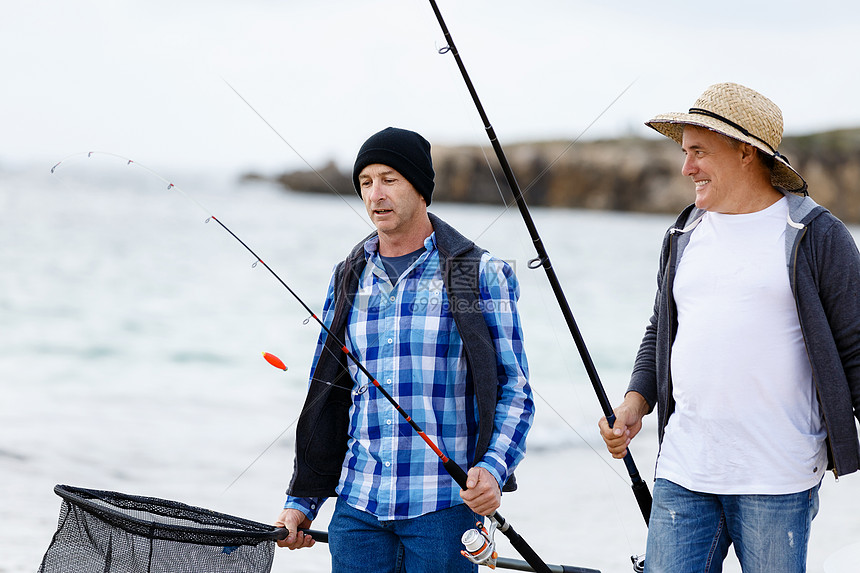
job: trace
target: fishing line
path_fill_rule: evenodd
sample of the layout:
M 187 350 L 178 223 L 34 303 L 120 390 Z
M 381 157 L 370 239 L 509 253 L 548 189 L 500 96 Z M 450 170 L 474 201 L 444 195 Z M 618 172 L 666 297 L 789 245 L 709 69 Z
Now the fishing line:
M 255 464 L 277 443 L 284 437 L 284 435 L 299 421 L 297 416 L 289 425 L 285 427 L 281 433 L 273 440 L 255 457 L 252 462 L 240 472 L 227 486 L 222 493 L 225 493 L 231 489 Z
M 224 492 L 229 490 L 276 444 L 281 440 L 284 436 L 297 422 L 300 416 L 297 416 L 284 428 L 282 432 L 263 449 L 246 468 L 242 470 L 230 484 L 225 488 Z M 334 389 L 345 391 L 358 395 L 364 394 L 370 388 L 367 384 L 359 386 L 359 389 L 351 390 L 337 384 L 337 383 L 346 373 L 342 372 L 332 381 L 327 381 L 314 378 L 312 381 L 330 386 Z M 401 437 L 406 437 L 411 434 L 403 432 L 398 424 L 397 429 Z M 307 405 L 311 406 L 325 397 L 321 395 Z
M 57 172 L 76 158 L 94 158 L 94 156 L 104 156 L 117 159 L 126 166 L 139 168 L 163 183 L 167 191 L 176 191 L 195 205 L 207 216 L 205 223 L 214 221 L 240 243 L 254 256 L 255 260 L 250 268 L 256 268 L 258 263 L 263 265 L 271 274 L 297 298 L 297 296 L 275 272 L 246 244 L 209 211 L 204 205 L 188 194 L 180 187 L 154 170 L 145 165 L 118 154 L 100 151 L 91 151 L 72 154 L 57 162 L 51 169 L 51 174 L 65 184 Z M 225 489 L 226 492 L 271 449 L 297 421 L 297 417 L 267 446 L 263 450 Z M 341 390 L 354 391 L 337 384 L 344 374 L 339 374 L 335 380 L 331 381 L 314 380 L 317 382 L 330 385 Z M 309 307 L 303 304 L 304 308 L 310 315 L 301 322 L 306 325 L 313 314 Z M 359 393 L 364 393 L 362 389 Z
M 581 140 L 591 127 L 595 125 L 600 118 L 612 108 L 615 104 L 635 83 L 639 79 L 637 78 L 621 91 L 609 104 L 560 152 L 556 158 L 552 161 L 520 192 L 524 198 L 536 184 L 575 144 Z M 505 205 L 505 209 L 496 217 L 478 237 L 479 238 L 517 202 L 509 203 L 503 198 Z M 497 187 L 499 187 L 499 192 L 502 193 L 501 188 L 497 182 Z M 493 175 L 494 180 L 495 182 L 495 175 Z M 512 193 L 514 189 L 512 186 Z
M 485 162 L 493 180 L 503 204 L 505 207 L 499 215 L 489 223 L 485 229 L 476 236 L 476 240 L 480 239 L 499 218 L 507 212 L 509 206 L 496 175 L 486 151 L 483 146 L 479 146 L 485 159 Z
M 358 213 L 355 209 L 337 189 L 316 169 L 303 157 L 293 145 L 289 143 L 273 125 L 233 86 L 227 80 L 222 78 L 225 84 L 244 102 L 246 106 L 272 130 L 280 140 L 284 142 L 337 196 L 366 224 L 372 228 L 372 226 L 366 218 Z M 367 390 L 368 386 L 366 384 L 359 387 L 357 391 L 360 395 Z M 269 269 L 273 274 L 275 273 Z
M 289 143 L 271 123 L 261 114 L 257 110 L 239 91 L 229 83 L 226 79 L 222 78 L 224 82 L 247 106 L 258 117 L 304 162 L 330 190 L 336 194 L 359 218 L 372 228 L 372 226 L 366 218 L 357 212 L 351 203 L 316 169 L 303 157 L 293 145 Z
M 566 420 L 559 411 L 555 409 L 551 402 L 533 390 L 535 394 L 539 395 L 544 402 L 568 427 L 582 442 L 586 444 L 591 451 L 620 479 L 626 484 L 626 478 L 616 470 L 616 468 L 596 449 L 589 442 L 586 438 L 575 429 L 573 425 Z
M 577 143 L 582 139 L 585 135 L 626 93 L 638 80 L 637 78 L 632 81 L 598 114 L 592 120 L 575 138 L 571 140 L 563 150 L 537 174 L 527 186 L 521 190 L 521 194 L 524 198 L 542 177 L 553 168 L 558 161 Z M 505 207 L 486 227 L 483 231 L 476 236 L 476 240 L 481 238 L 516 202 L 509 202 L 506 198 L 483 145 L 477 145 L 484 155 L 490 174 L 496 187 L 502 202 Z M 445 46 L 439 47 L 437 42 L 434 47 L 439 55 L 444 55 L 456 49 L 453 45 L 453 41 L 449 41 Z M 482 126 L 483 131 L 492 130 L 492 126 L 487 122 Z M 438 13 L 435 2 L 431 2 L 431 7 Z M 515 177 L 512 171 L 504 174 Z M 462 96 L 468 101 L 468 95 Z M 459 59 L 459 53 L 454 57 Z M 514 186 L 510 190 L 514 193 Z M 470 122 L 472 120 L 465 119 L 463 120 Z M 441 19 L 441 14 L 436 18 Z M 470 79 L 466 82 L 471 84 Z
M 255 259 L 251 267 L 255 268 L 259 263 L 296 299 L 308 314 L 308 318 L 303 321 L 305 325 L 311 317 L 325 327 L 325 326 L 315 313 L 282 278 L 252 249 L 218 218 L 199 202 L 175 184 L 162 176 L 157 172 L 142 164 L 123 156 L 109 152 L 91 151 L 71 155 L 54 165 L 51 169 L 52 175 L 64 163 L 72 157 L 84 155 L 90 158 L 96 155 L 104 155 L 114 157 L 123 161 L 126 165 L 141 168 L 164 183 L 168 191 L 176 191 L 193 203 L 208 216 L 204 223 L 214 221 L 245 248 Z
M 590 128 L 596 124 L 617 102 L 638 80 L 638 77 L 632 81 L 581 131 L 581 133 L 566 146 L 553 161 L 548 164 L 526 187 L 523 191 L 525 195 L 536 183 L 540 179 L 588 132 Z
M 229 490 L 276 444 L 281 440 L 284 436 L 297 422 L 300 416 L 300 414 L 290 422 L 277 437 L 268 444 L 254 459 L 246 468 L 242 470 L 230 484 L 225 488 L 224 492 Z M 330 386 L 334 389 L 345 391 L 358 395 L 363 394 L 367 391 L 368 385 L 362 385 L 356 390 L 352 390 L 336 384 L 346 373 L 342 372 L 332 381 L 326 381 L 314 378 L 312 381 Z M 315 404 L 325 396 L 321 395 L 308 404 L 309 407 Z M 407 433 L 401 431 L 400 435 L 406 437 Z M 400 432 L 399 424 L 398 431 Z

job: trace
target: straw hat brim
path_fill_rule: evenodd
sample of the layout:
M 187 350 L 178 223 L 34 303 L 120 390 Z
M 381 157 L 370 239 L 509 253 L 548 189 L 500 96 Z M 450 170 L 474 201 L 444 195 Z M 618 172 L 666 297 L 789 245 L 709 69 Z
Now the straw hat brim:
M 736 128 L 710 116 L 677 112 L 659 114 L 645 124 L 681 145 L 685 125 L 692 125 L 708 129 L 751 145 L 775 159 L 772 175 L 772 185 L 793 192 L 806 193 L 807 183 L 798 172 L 794 170 L 783 156 L 774 152 L 770 147 L 758 140 L 745 134 Z

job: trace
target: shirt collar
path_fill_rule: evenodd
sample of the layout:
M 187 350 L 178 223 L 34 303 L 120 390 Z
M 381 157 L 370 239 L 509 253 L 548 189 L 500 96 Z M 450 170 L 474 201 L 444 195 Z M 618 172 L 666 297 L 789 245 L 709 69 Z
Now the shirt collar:
M 365 242 L 364 247 L 365 256 L 366 260 L 370 260 L 374 255 L 378 254 L 379 244 L 379 238 L 377 234 L 375 234 Z M 427 252 L 430 252 L 436 249 L 436 234 L 435 230 L 430 236 L 425 239 L 424 243 L 424 247 Z

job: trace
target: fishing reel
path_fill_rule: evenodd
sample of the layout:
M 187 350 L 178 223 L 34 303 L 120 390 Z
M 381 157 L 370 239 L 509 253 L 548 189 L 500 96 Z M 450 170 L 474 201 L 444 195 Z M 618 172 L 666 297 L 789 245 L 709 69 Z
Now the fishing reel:
M 492 569 L 496 569 L 496 561 L 499 555 L 495 549 L 494 535 L 497 528 L 497 522 L 490 517 L 491 524 L 489 530 L 480 522 L 476 522 L 476 528 L 467 530 L 461 537 L 461 541 L 466 549 L 461 550 L 461 554 L 472 562 L 478 565 L 485 565 Z

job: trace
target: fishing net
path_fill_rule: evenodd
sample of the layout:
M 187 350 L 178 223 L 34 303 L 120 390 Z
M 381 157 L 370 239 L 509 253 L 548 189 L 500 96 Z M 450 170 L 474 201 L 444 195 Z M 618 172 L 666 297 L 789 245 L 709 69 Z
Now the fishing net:
M 271 570 L 276 540 L 286 534 L 283 529 L 167 500 L 58 485 L 53 489 L 62 499 L 58 527 L 39 569 L 39 573 L 266 573 Z

